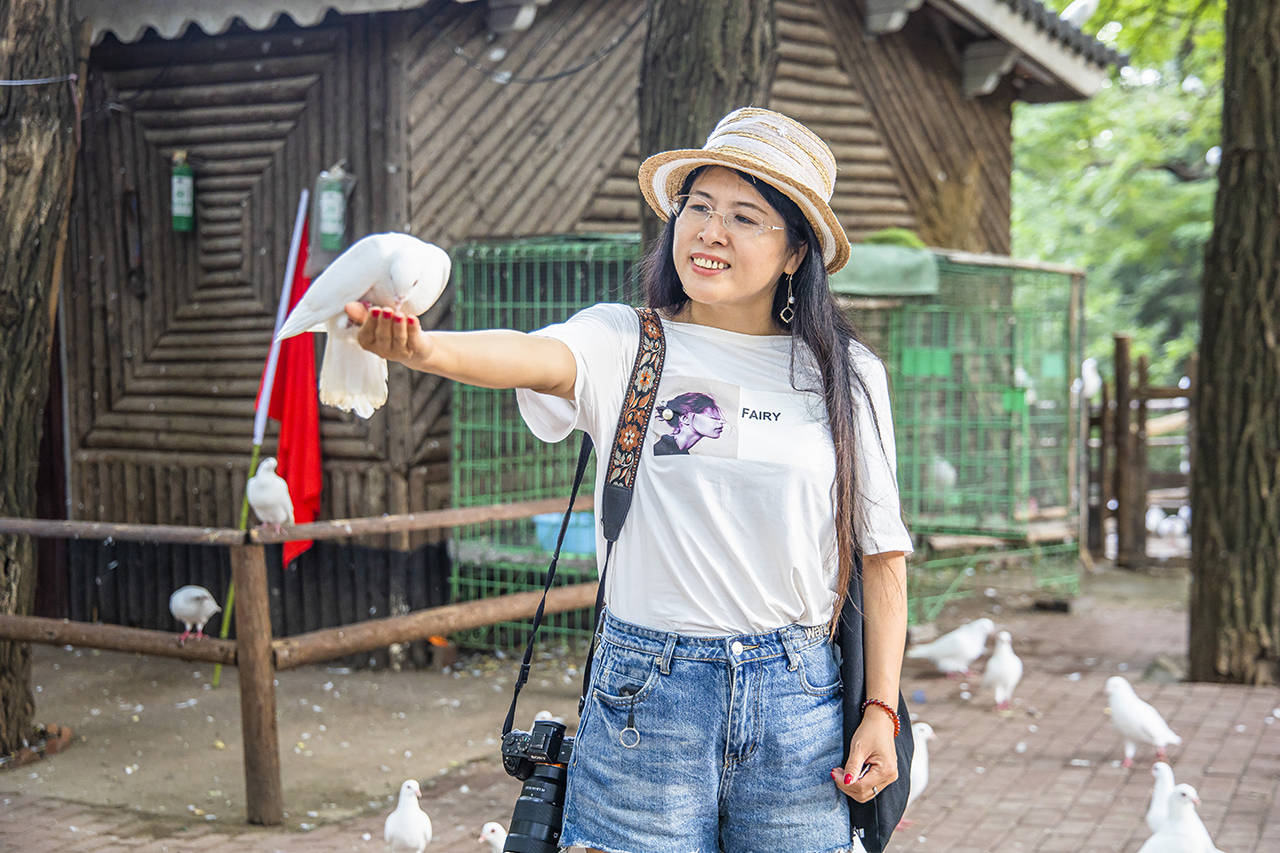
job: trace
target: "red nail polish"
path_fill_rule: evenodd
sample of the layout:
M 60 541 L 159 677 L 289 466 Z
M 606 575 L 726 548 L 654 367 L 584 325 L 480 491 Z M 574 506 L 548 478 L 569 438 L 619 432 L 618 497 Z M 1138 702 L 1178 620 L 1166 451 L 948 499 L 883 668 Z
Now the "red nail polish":
M 844 784 L 848 785 L 852 783 L 853 779 L 852 774 L 846 773 L 844 780 Z
M 403 318 L 399 315 L 395 315 L 393 319 L 394 319 L 394 322 L 398 323 L 402 322 Z

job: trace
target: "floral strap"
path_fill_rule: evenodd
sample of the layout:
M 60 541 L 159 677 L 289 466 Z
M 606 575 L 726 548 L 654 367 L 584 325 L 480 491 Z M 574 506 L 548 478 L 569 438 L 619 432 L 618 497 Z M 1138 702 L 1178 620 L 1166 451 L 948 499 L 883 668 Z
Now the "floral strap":
M 650 308 L 636 308 L 640 328 L 639 344 L 628 387 L 621 410 L 606 474 L 601 513 L 602 527 L 607 541 L 616 541 L 627 513 L 643 448 L 644 439 L 654 407 L 665 356 L 665 340 L 660 320 L 655 310 Z

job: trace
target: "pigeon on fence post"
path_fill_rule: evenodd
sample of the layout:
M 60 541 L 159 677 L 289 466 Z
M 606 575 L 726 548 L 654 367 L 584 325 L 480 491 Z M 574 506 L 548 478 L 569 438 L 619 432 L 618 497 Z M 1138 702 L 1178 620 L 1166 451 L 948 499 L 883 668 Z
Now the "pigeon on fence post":
M 285 480 L 276 473 L 277 461 L 274 457 L 268 457 L 260 462 L 255 475 L 247 482 L 246 491 L 249 504 L 264 526 L 271 525 L 278 534 L 282 529 L 283 524 L 294 524 L 294 510 L 288 486 Z

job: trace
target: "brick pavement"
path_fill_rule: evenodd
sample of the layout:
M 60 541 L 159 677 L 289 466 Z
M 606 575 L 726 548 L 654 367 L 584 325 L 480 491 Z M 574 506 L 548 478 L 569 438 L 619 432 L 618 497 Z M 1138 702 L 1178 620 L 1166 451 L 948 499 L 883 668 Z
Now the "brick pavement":
M 1170 755 L 1178 781 L 1196 785 L 1202 801 L 1200 813 L 1219 847 L 1232 853 L 1258 853 L 1280 849 L 1280 722 L 1267 720 L 1280 702 L 1280 689 L 1141 680 L 1156 654 L 1186 655 L 1186 616 L 1175 609 L 1095 604 L 1085 598 L 1071 615 L 1025 612 L 996 614 L 999 623 L 1010 630 L 1027 671 L 1010 715 L 998 715 L 974 678 L 967 701 L 961 695 L 967 685 L 932 676 L 911 661 L 904 675 L 906 692 L 922 691 L 924 700 L 912 702 L 914 715 L 935 727 L 929 788 L 911 811 L 912 826 L 897 833 L 892 851 L 1110 851 L 1134 853 L 1147 836 L 1144 817 L 1151 786 L 1151 752 L 1140 749 L 1134 769 L 1121 769 L 1122 743 L 1107 720 L 1102 685 L 1108 675 L 1124 673 L 1185 739 Z M 381 850 L 382 812 L 324 825 L 308 832 L 239 828 L 85 806 L 18 793 L 0 796 L 0 850 L 119 851 L 310 851 L 314 853 Z M 424 800 L 436 823 L 436 851 L 477 851 L 476 834 L 483 819 L 506 819 L 518 787 L 491 761 L 460 767 L 424 791 Z M 962 616 L 944 612 L 944 628 Z

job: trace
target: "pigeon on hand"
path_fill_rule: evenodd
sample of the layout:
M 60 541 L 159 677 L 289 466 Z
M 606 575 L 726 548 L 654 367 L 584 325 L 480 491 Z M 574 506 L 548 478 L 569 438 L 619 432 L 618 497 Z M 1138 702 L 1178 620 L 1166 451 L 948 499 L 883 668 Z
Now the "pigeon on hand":
M 402 784 L 396 809 L 387 817 L 384 826 L 384 840 L 392 853 L 422 853 L 432 838 L 432 825 L 429 817 L 421 808 L 419 804 L 421 793 L 419 784 L 416 780 L 408 779 Z
M 1010 709 L 1012 695 L 1023 674 L 1023 663 L 1012 649 L 1010 632 L 1001 630 L 996 636 L 994 650 L 988 661 L 982 677 L 982 686 L 993 688 L 997 710 L 1004 711 Z
M 172 593 L 169 602 L 170 611 L 174 618 L 185 625 L 185 629 L 178 639 L 179 646 L 194 634 L 191 628 L 195 627 L 194 635 L 198 639 L 204 639 L 203 627 L 212 616 L 222 610 L 208 589 L 198 585 L 184 585 Z
M 492 821 L 484 823 L 479 838 L 476 840 L 481 843 L 487 843 L 492 853 L 502 853 L 507 837 L 507 832 L 498 822 Z
M 387 399 L 387 361 L 363 349 L 357 341 L 359 327 L 352 324 L 344 309 L 347 302 L 364 301 L 412 316 L 421 315 L 435 303 L 447 285 L 452 265 L 448 254 L 439 247 L 402 232 L 367 235 L 343 252 L 312 282 L 275 337 L 279 341 L 307 331 L 323 331 L 328 334 L 319 381 L 319 401 L 368 419 Z
M 929 780 L 929 757 L 928 742 L 935 738 L 935 732 L 930 724 L 918 721 L 912 724 L 912 732 L 914 744 L 914 750 L 909 769 L 909 791 L 905 809 L 909 809 L 912 803 L 924 792 Z M 896 828 L 903 829 L 912 825 L 912 821 L 903 817 Z
M 286 481 L 276 473 L 277 461 L 274 457 L 268 457 L 260 462 L 256 472 L 247 482 L 246 491 L 249 504 L 264 526 L 272 526 L 277 533 L 281 532 L 283 524 L 294 524 L 294 509 Z
M 1217 853 L 1195 809 L 1200 801 L 1194 788 L 1186 783 L 1176 785 L 1169 794 L 1167 806 L 1168 816 L 1165 822 L 1139 849 L 1138 853 Z
M 968 674 L 970 664 L 984 652 L 987 638 L 994 630 L 994 624 L 991 619 L 984 617 L 957 628 L 930 643 L 916 646 L 908 650 L 906 654 L 907 658 L 923 658 L 932 661 L 939 670 L 949 676 Z
M 1130 683 L 1122 676 L 1113 676 L 1107 679 L 1105 689 L 1108 699 L 1111 721 L 1123 736 L 1125 743 L 1124 767 L 1132 767 L 1137 742 L 1154 745 L 1156 749 L 1156 759 L 1162 761 L 1167 761 L 1166 746 L 1181 744 L 1183 739 L 1174 733 L 1157 710 L 1151 705 L 1138 697 Z

